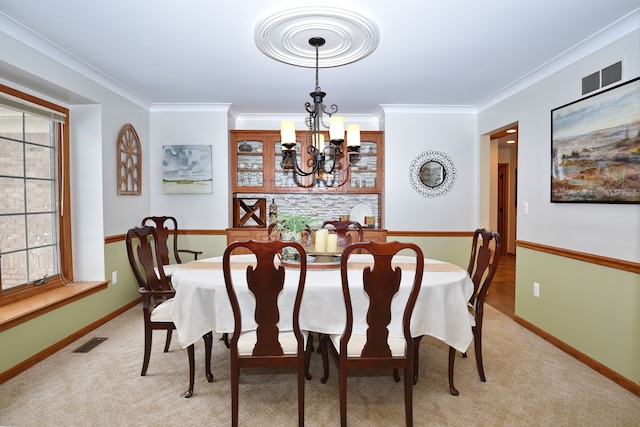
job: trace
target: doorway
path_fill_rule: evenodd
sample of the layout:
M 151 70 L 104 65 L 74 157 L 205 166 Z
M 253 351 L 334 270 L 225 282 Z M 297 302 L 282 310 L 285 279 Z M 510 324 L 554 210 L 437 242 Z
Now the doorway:
M 490 160 L 491 164 L 490 168 L 495 177 L 495 199 L 491 208 L 495 213 L 495 228 L 501 234 L 503 242 L 503 254 L 510 254 L 515 255 L 516 223 L 517 217 L 516 213 L 517 171 L 518 149 L 518 127 L 516 122 L 490 134 L 490 141 L 497 146 L 497 155 Z
M 515 255 L 517 195 L 517 181 L 518 125 L 515 123 L 490 133 L 490 140 L 497 145 L 498 156 L 492 158 L 491 170 L 496 174 L 495 205 L 491 207 L 496 216 L 496 229 L 502 237 L 501 256 L 498 269 L 494 277 L 489 294 L 487 298 L 487 303 L 510 317 L 514 317 L 515 307 Z
M 497 202 L 498 203 L 497 210 L 497 231 L 502 236 L 508 236 L 508 206 L 509 184 L 508 174 L 509 172 L 509 163 L 498 163 L 498 179 Z M 505 243 L 501 248 L 501 255 L 507 255 L 507 246 Z

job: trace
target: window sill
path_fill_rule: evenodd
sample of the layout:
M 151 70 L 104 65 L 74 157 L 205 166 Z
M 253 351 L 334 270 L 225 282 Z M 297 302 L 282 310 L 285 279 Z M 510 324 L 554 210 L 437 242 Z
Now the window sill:
M 70 303 L 107 288 L 109 281 L 97 281 L 95 282 L 79 282 L 54 288 L 24 299 L 4 305 L 0 309 L 0 332 L 11 328 L 25 322 Z

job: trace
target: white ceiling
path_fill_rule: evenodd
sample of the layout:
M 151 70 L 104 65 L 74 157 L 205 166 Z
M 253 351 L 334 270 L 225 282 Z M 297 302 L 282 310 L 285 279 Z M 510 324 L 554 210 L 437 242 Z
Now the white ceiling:
M 235 111 L 246 113 L 301 113 L 315 84 L 315 70 L 285 64 L 269 58 L 256 47 L 254 36 L 256 24 L 269 15 L 291 8 L 306 6 L 333 6 L 362 14 L 377 23 L 381 39 L 375 51 L 359 61 L 340 67 L 319 69 L 320 86 L 328 94 L 324 102 L 338 104 L 342 114 L 373 114 L 380 104 L 409 104 L 477 107 L 532 76 L 603 34 L 608 27 L 631 13 L 634 26 L 640 27 L 640 0 L 456 0 L 407 0 L 275 1 L 253 0 L 222 1 L 210 0 L 111 0 L 107 1 L 43 0 L 0 0 L 0 30 L 98 79 L 106 80 L 143 104 L 233 103 Z M 4 63 L 0 54 L 0 77 L 10 73 L 12 65 Z M 40 37 L 56 47 L 52 50 Z

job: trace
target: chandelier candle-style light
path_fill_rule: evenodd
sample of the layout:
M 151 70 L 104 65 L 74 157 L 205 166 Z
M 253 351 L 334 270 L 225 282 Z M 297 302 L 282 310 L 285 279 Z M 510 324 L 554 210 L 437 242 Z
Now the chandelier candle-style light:
M 314 182 L 323 179 L 325 175 L 332 175 L 337 174 L 345 176 L 338 185 L 345 184 L 347 177 L 347 173 L 351 166 L 350 155 L 358 153 L 360 146 L 360 127 L 356 123 L 347 127 L 347 157 L 345 166 L 341 171 L 339 165 L 339 158 L 343 151 L 342 145 L 345 139 L 344 117 L 334 115 L 338 110 L 338 105 L 332 104 L 329 110 L 323 102 L 326 93 L 321 90 L 318 79 L 319 61 L 318 47 L 325 45 L 325 39 L 320 37 L 309 38 L 309 44 L 315 47 L 316 53 L 316 76 L 315 91 L 310 93 L 314 103 L 306 102 L 305 107 L 309 115 L 305 121 L 309 130 L 309 145 L 306 149 L 312 161 L 310 170 L 305 171 L 298 165 L 295 148 L 296 144 L 295 123 L 291 121 L 281 121 L 282 168 L 293 169 L 295 173 L 301 176 L 314 175 Z M 325 144 L 325 139 L 321 128 L 329 129 L 329 144 Z M 328 127 L 322 117 L 326 114 L 330 118 Z

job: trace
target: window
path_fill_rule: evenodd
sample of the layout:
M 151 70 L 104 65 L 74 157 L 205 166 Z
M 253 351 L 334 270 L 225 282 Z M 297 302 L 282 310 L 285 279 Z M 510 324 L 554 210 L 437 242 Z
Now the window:
M 0 304 L 8 302 L 49 289 L 72 279 L 70 213 L 68 171 L 68 138 L 67 131 L 68 109 L 0 85 L 0 195 Z

